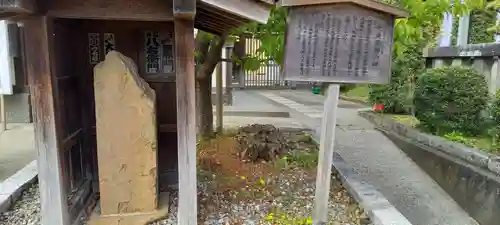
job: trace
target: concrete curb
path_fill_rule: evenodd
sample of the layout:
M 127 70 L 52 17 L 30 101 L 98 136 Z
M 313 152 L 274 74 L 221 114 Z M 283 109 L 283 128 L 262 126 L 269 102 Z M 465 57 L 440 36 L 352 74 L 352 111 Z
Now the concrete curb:
M 37 171 L 37 162 L 38 161 L 34 160 L 23 168 L 7 179 L 0 183 L 0 213 L 8 211 L 14 202 L 18 200 L 21 195 L 23 191 L 36 181 L 38 172 Z
M 379 129 L 387 132 L 391 132 L 414 141 L 423 145 L 437 150 L 451 157 L 459 159 L 478 167 L 485 169 L 499 176 L 500 174 L 500 161 L 498 157 L 464 145 L 459 143 L 453 142 L 440 137 L 424 133 L 389 118 L 384 117 L 369 111 L 359 111 L 358 114 L 371 122 Z
M 341 94 L 341 95 L 338 97 L 342 100 L 358 103 L 364 105 L 369 105 L 369 103 L 361 100 L 349 97 Z
M 359 176 L 342 158 L 338 153 L 334 153 L 332 167 L 332 169 L 338 172 L 341 181 L 343 185 L 353 197 L 363 208 L 374 225 L 412 225 L 381 193 L 368 183 L 362 180 Z M 313 134 L 313 140 L 318 143 L 320 139 L 318 134 Z

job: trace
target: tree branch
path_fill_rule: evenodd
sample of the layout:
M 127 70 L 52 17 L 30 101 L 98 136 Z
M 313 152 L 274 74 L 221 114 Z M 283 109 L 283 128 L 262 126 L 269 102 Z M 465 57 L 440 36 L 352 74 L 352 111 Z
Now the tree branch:
M 224 44 L 228 37 L 228 33 L 224 33 L 217 39 L 212 39 L 210 42 L 210 46 L 202 62 L 202 64 L 198 70 L 196 74 L 196 80 L 205 79 L 212 74 L 216 66 L 220 61 L 221 59 L 221 55 Z

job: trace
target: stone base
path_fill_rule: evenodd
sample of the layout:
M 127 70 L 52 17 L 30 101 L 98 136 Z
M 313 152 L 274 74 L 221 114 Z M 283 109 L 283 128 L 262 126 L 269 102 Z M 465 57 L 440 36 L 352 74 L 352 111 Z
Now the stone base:
M 169 193 L 165 192 L 160 194 L 159 209 L 155 211 L 148 213 L 133 213 L 127 214 L 105 215 L 101 215 L 95 209 L 88 222 L 88 225 L 146 225 L 157 220 L 163 219 L 167 217 L 169 209 L 169 204 L 170 200 L 169 197 Z

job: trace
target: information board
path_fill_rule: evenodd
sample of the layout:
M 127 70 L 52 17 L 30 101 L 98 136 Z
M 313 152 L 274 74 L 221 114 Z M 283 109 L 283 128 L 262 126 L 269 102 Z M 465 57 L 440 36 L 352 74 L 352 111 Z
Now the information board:
M 392 51 L 394 18 L 390 15 L 348 4 L 337 4 L 333 5 L 318 5 L 302 7 L 289 7 L 289 15 L 286 35 L 284 76 L 286 80 L 297 81 L 312 81 L 338 83 L 373 83 L 384 84 L 390 82 L 390 67 Z

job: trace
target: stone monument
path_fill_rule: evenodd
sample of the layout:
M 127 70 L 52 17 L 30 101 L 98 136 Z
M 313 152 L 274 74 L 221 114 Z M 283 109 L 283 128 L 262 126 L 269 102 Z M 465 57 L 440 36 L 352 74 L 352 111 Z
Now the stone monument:
M 154 214 L 158 206 L 157 149 L 157 137 L 155 99 L 155 93 L 139 75 L 136 66 L 133 61 L 120 53 L 112 50 L 106 56 L 105 60 L 96 66 L 94 70 L 94 78 L 97 144 L 100 192 L 100 217 L 106 219 L 102 219 L 96 224 L 142 224 L 144 220 L 137 220 L 138 214 Z M 123 218 L 128 217 L 136 217 L 125 223 Z M 110 217 L 119 217 L 111 221 Z M 147 216 L 141 219 L 147 220 Z

